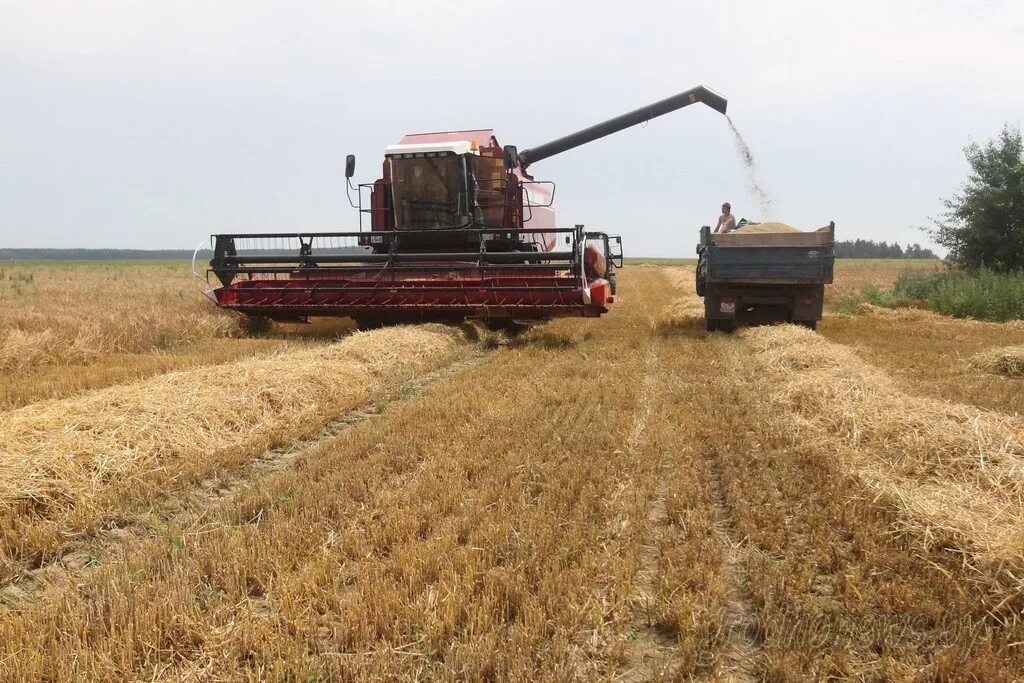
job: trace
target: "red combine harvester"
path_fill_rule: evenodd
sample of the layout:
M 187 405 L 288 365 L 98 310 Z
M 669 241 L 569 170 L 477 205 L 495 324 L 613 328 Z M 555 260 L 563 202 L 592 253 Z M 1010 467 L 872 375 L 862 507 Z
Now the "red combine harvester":
M 219 306 L 249 315 L 298 322 L 316 316 L 352 316 L 362 329 L 400 322 L 482 320 L 497 328 L 567 316 L 597 317 L 608 311 L 616 290 L 614 268 L 622 266 L 621 238 L 579 226 L 556 228 L 553 209 L 554 183 L 534 180 L 526 171 L 532 163 L 700 101 L 724 115 L 727 99 L 700 85 L 685 92 L 523 152 L 510 145 L 502 148 L 491 129 L 407 135 L 385 150 L 382 177 L 373 183 L 348 187 L 357 191 L 360 224 L 358 232 L 254 234 L 221 234 L 212 236 L 213 255 L 209 270 L 222 285 L 210 294 Z M 353 177 L 355 160 L 351 154 L 346 158 L 346 179 Z M 364 215 L 368 216 L 369 230 L 364 230 Z

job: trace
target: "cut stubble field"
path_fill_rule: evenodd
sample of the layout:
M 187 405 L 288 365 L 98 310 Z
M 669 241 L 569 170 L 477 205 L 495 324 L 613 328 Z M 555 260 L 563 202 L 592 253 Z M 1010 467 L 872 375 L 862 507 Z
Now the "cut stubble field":
M 1024 459 L 1023 380 L 981 357 L 1019 342 L 1020 328 L 870 310 L 856 316 L 828 314 L 818 334 L 788 326 L 708 335 L 689 268 L 636 265 L 621 271 L 619 302 L 603 320 L 557 320 L 511 340 L 434 327 L 385 329 L 332 341 L 338 334 L 246 339 L 183 336 L 163 353 L 195 358 L 49 394 L 45 369 L 83 360 L 57 358 L 25 367 L 19 400 L 0 413 L 3 579 L 0 600 L 0 673 L 12 680 L 146 679 L 191 680 L 382 678 L 676 679 L 785 680 L 830 677 L 1019 679 L 1023 674 L 1024 511 L 1019 483 Z M 240 344 L 244 352 L 204 358 L 203 344 Z

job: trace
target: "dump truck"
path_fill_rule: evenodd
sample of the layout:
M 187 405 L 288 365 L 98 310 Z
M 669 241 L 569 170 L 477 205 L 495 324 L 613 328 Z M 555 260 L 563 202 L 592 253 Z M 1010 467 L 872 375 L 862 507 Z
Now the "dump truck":
M 742 230 L 725 233 L 712 233 L 710 226 L 702 226 L 696 273 L 696 291 L 704 300 L 706 327 L 708 331 L 730 331 L 738 326 L 785 322 L 796 323 L 814 330 L 822 315 L 825 285 L 833 282 L 835 231 L 834 221 L 827 226 L 811 232 L 747 232 Z
M 396 323 L 477 319 L 496 327 L 534 323 L 557 317 L 597 317 L 608 311 L 616 293 L 615 269 L 622 266 L 621 238 L 582 226 L 560 227 L 555 223 L 554 184 L 529 175 L 532 164 L 698 102 L 724 115 L 727 99 L 703 85 L 521 152 L 514 145 L 501 146 L 492 128 L 409 134 L 385 149 L 380 178 L 372 182 L 353 186 L 355 158 L 347 156 L 345 175 L 351 203 L 358 210 L 359 231 L 258 234 L 218 234 L 211 237 L 213 255 L 205 279 L 215 278 L 219 285 L 206 293 L 219 306 L 248 315 L 284 321 L 303 321 L 312 316 L 344 316 L 353 318 L 362 329 Z

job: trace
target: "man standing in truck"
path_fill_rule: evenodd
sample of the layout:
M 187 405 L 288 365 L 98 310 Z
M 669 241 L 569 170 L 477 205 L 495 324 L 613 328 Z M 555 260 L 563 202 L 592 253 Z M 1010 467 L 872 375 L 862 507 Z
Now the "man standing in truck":
M 727 202 L 721 206 L 721 214 L 718 219 L 714 232 L 717 233 L 727 233 L 736 229 L 736 221 L 731 211 L 731 204 Z

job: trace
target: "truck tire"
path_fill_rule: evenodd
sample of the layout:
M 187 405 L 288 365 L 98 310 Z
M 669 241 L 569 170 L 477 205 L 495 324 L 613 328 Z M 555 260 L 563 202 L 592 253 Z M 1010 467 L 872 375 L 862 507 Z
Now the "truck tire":
M 704 279 L 701 277 L 699 269 L 696 271 L 695 286 L 696 294 L 701 297 L 705 296 L 705 291 L 706 289 Z

